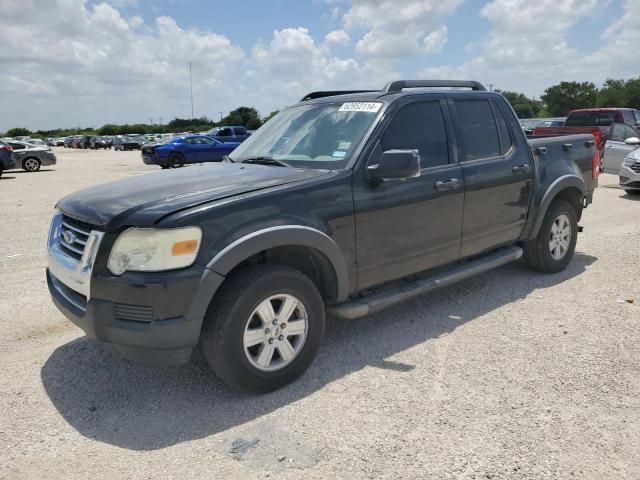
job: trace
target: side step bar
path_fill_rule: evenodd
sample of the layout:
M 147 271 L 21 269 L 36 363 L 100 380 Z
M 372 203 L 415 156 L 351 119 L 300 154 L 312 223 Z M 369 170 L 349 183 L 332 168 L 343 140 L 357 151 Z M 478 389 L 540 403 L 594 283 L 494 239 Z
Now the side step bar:
M 522 257 L 523 253 L 522 248 L 518 246 L 513 246 L 455 267 L 445 272 L 440 273 L 408 283 L 383 290 L 343 303 L 328 308 L 328 313 L 343 319 L 355 319 L 373 313 L 402 302 L 413 297 L 426 293 L 437 288 L 450 285 L 514 261 Z

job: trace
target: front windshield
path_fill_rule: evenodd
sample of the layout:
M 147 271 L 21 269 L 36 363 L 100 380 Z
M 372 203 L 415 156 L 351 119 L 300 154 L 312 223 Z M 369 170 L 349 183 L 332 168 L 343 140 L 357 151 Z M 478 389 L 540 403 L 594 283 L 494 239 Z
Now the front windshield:
M 266 157 L 283 161 L 292 166 L 325 169 L 341 169 L 346 167 L 351 155 L 376 118 L 382 104 L 378 102 L 349 102 L 341 103 L 302 105 L 289 108 L 277 114 L 229 155 L 232 161 L 239 162 L 253 158 Z

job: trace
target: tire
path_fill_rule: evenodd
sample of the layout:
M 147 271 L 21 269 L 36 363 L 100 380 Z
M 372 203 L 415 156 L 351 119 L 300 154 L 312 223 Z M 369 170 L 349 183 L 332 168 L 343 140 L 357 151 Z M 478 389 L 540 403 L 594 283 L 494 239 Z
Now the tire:
M 2 177 L 4 170 L 2 166 L 0 166 L 0 178 Z
M 625 192 L 629 195 L 640 195 L 640 189 L 625 189 Z
M 531 269 L 544 273 L 556 273 L 565 269 L 573 257 L 577 240 L 577 213 L 571 203 L 562 199 L 555 199 L 546 213 L 537 236 L 534 240 L 524 243 L 524 258 Z
M 23 159 L 22 167 L 25 171 L 30 172 L 35 172 L 39 170 L 41 166 L 41 162 L 37 159 L 33 157 L 31 157 L 24 160 Z
M 284 266 L 263 264 L 245 268 L 226 280 L 221 289 L 214 297 L 205 318 L 202 335 L 203 351 L 210 367 L 218 377 L 235 390 L 265 393 L 275 390 L 294 381 L 306 371 L 317 354 L 323 339 L 325 326 L 325 312 L 322 297 L 313 282 L 299 271 Z M 277 311 L 276 318 L 284 305 L 292 305 L 297 299 L 298 305 L 286 319 L 277 318 L 269 324 L 269 316 L 263 313 Z M 304 333 L 286 336 L 281 333 L 301 330 L 304 321 Z M 254 332 L 253 337 L 246 338 L 247 332 Z M 258 341 L 252 347 L 244 343 Z M 258 313 L 258 306 L 266 318 Z M 271 310 L 263 307 L 269 303 Z M 271 352 L 271 356 L 263 354 Z
M 183 155 L 179 153 L 173 153 L 169 156 L 168 161 L 168 166 L 171 168 L 179 168 L 184 166 L 185 160 Z

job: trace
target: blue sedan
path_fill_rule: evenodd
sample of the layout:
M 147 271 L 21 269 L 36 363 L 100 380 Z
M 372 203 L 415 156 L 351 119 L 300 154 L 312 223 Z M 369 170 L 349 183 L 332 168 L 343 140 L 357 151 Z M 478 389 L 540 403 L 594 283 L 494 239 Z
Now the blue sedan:
M 224 156 L 228 154 L 241 144 L 239 143 L 223 143 L 204 135 L 189 135 L 185 136 L 178 136 L 170 138 L 160 143 L 148 143 L 143 145 L 141 151 L 143 162 L 149 165 L 158 165 L 164 168 L 173 168 L 182 166 L 189 163 L 218 162 L 222 160 Z

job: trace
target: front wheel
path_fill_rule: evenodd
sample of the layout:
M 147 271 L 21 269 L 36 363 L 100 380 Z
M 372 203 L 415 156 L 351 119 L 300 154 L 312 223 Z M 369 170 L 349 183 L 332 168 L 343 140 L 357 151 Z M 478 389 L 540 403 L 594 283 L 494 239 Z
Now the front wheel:
M 316 355 L 324 336 L 325 320 L 324 302 L 315 285 L 307 276 L 296 270 L 278 265 L 255 265 L 244 269 L 228 279 L 214 298 L 205 319 L 202 338 L 204 355 L 216 375 L 232 387 L 241 390 L 259 392 L 273 391 L 295 380 L 307 370 Z
M 625 189 L 625 192 L 630 195 L 640 195 L 640 189 Z
M 566 268 L 573 256 L 577 240 L 577 214 L 572 204 L 562 199 L 556 199 L 552 203 L 545 215 L 537 237 L 524 245 L 524 257 L 527 263 L 532 269 L 544 273 L 556 273 Z
M 39 170 L 41 166 L 41 164 L 39 160 L 35 158 L 28 158 L 23 161 L 23 165 L 22 166 L 25 171 L 30 172 L 35 172 Z

